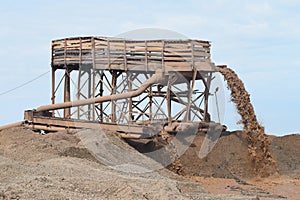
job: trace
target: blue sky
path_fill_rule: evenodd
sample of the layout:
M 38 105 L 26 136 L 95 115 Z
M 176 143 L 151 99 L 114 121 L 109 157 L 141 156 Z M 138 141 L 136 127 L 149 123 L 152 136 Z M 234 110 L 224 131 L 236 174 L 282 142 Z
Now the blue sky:
M 300 59 L 298 47 L 300 43 L 299 13 L 300 3 L 296 0 L 251 1 L 231 0 L 219 0 L 203 1 L 199 0 L 173 1 L 169 0 L 161 1 L 135 1 L 131 0 L 115 1 L 70 0 L 60 1 L 29 1 L 1 1 L 0 12 L 0 72 L 1 76 L 0 93 L 19 85 L 45 72 L 50 69 L 50 44 L 52 39 L 84 35 L 114 36 L 127 31 L 140 28 L 158 28 L 169 29 L 183 34 L 190 38 L 208 40 L 212 42 L 212 60 L 217 64 L 226 64 L 234 69 L 243 80 L 249 92 L 259 120 L 266 128 L 267 133 L 279 135 L 300 132 L 299 117 L 298 118 L 300 97 L 299 90 Z M 0 96 L 0 125 L 22 120 L 24 110 L 33 108 L 50 103 L 50 73 L 42 78 L 24 87 L 7 94 Z M 239 117 L 230 101 L 227 93 L 225 123 L 231 129 L 242 128 L 235 124 Z

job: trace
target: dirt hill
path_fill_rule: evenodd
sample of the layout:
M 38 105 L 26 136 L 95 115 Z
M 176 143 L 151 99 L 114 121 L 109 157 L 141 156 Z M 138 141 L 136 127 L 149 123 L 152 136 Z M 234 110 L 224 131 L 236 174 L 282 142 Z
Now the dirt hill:
M 236 131 L 234 132 L 226 132 L 220 137 L 212 151 L 207 156 L 202 159 L 198 156 L 200 149 L 205 137 L 205 133 L 199 133 L 191 146 L 180 159 L 180 160 L 184 168 L 185 175 L 196 176 L 227 178 L 239 178 L 246 179 L 255 177 L 255 171 L 248 151 L 247 134 L 242 131 Z M 300 177 L 300 134 L 295 134 L 281 137 L 271 136 L 270 150 L 279 167 L 279 174 Z
M 229 194 L 211 194 L 199 183 L 187 178 L 179 176 L 165 169 L 158 170 L 153 172 L 137 174 L 127 173 L 115 170 L 101 163 L 93 157 L 86 148 L 82 144 L 75 133 L 64 132 L 42 135 L 20 127 L 0 131 L 0 199 L 226 199 L 256 199 L 255 195 Z M 125 148 L 132 148 L 120 139 L 117 144 Z
M 165 169 L 143 174 L 134 174 L 117 171 L 99 162 L 82 144 L 76 133 L 64 132 L 42 135 L 20 127 L 6 130 L 0 132 L 0 199 L 113 199 L 217 199 L 279 199 L 283 198 L 296 199 L 300 196 L 299 190 L 300 184 L 300 135 L 292 135 L 281 137 L 271 137 L 271 151 L 278 164 L 281 174 L 267 179 L 251 179 L 253 175 L 245 138 L 245 133 L 239 131 L 223 134 L 212 151 L 203 159 L 198 158 L 198 151 L 205 136 L 199 133 L 192 145 L 180 159 L 183 165 L 185 176 L 179 176 Z M 119 138 L 117 144 L 123 148 L 132 148 Z

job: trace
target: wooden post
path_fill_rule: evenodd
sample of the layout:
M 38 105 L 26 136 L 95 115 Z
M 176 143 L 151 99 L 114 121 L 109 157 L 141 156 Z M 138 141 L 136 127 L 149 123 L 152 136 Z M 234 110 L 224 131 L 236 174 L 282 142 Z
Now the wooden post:
M 55 73 L 56 69 L 52 66 L 52 93 L 51 100 L 52 104 L 55 104 Z M 55 117 L 55 113 L 53 110 L 52 115 L 52 117 Z
M 152 97 L 153 99 L 152 92 L 152 84 L 149 88 L 148 96 L 149 98 L 149 119 L 151 123 L 152 121 L 152 106 L 153 102 L 151 101 L 153 101 Z
M 80 100 L 81 94 L 81 79 L 82 63 L 82 40 L 80 37 L 80 44 L 79 59 L 79 67 L 78 74 L 77 89 L 77 100 Z M 80 119 L 80 106 L 78 106 L 77 109 L 77 119 Z
M 117 72 L 113 71 L 112 74 L 112 80 L 111 84 L 112 90 L 111 95 L 115 94 L 116 92 L 117 75 Z M 114 100 L 112 100 L 111 103 L 112 104 L 111 107 L 112 105 L 111 110 L 111 122 L 114 123 L 116 122 L 116 101 Z
M 64 81 L 64 102 L 69 102 L 70 100 L 70 72 L 67 66 L 66 59 L 67 61 L 66 57 L 67 47 L 67 41 L 68 40 L 64 39 L 64 66 L 65 70 Z M 64 118 L 70 118 L 70 108 L 65 108 L 64 111 Z
M 198 72 L 195 68 L 194 70 L 192 82 L 192 86 L 190 86 L 190 81 L 189 79 L 188 88 L 188 100 L 187 104 L 188 102 L 187 109 L 185 119 L 185 121 L 190 121 L 191 119 L 191 112 L 190 112 L 192 101 L 192 96 L 195 84 L 195 82 L 197 75 Z
M 208 116 L 208 111 L 209 93 L 211 81 L 212 73 L 208 73 L 208 75 L 205 87 L 205 96 L 204 111 L 204 120 L 205 122 L 209 122 L 210 120 Z
M 166 99 L 167 97 L 167 104 L 168 120 L 168 121 L 169 126 L 172 122 L 171 109 L 171 95 L 170 97 L 171 93 L 171 88 L 170 81 L 170 77 L 168 77 L 167 90 Z
M 191 113 L 190 111 L 192 102 L 192 98 L 193 86 L 191 88 L 191 80 L 188 80 L 187 86 L 188 96 L 188 100 L 187 102 L 188 104 L 186 113 L 186 117 L 185 121 L 191 121 Z
M 132 108 L 133 104 L 132 103 L 132 97 L 130 97 L 129 100 L 129 105 L 128 103 L 129 111 L 129 122 L 132 123 L 134 119 L 133 120 L 133 115 L 132 110 L 133 112 Z M 132 91 L 132 80 L 133 82 L 132 77 L 133 77 L 131 72 L 128 72 L 128 82 L 129 80 L 128 85 L 129 92 L 130 91 Z
M 65 69 L 65 74 L 64 89 L 64 102 L 69 102 L 70 100 L 70 74 L 71 70 L 67 69 Z M 65 108 L 64 111 L 64 118 L 70 118 L 70 108 Z
M 102 69 L 101 73 L 101 77 L 100 80 L 101 78 L 100 83 L 100 90 L 99 93 L 100 91 L 100 96 L 103 96 L 103 84 L 104 72 Z M 100 106 L 100 122 L 104 123 L 103 122 L 103 104 L 101 101 Z
M 88 72 L 88 84 L 87 82 L 88 86 L 88 90 L 87 93 L 88 91 L 87 98 L 89 99 L 91 98 L 92 84 L 92 80 L 91 80 L 92 78 L 91 73 L 91 69 L 88 69 L 87 74 Z M 91 111 L 92 105 L 90 104 L 88 104 L 88 120 L 91 120 Z
M 96 71 L 95 54 L 95 39 L 93 36 L 92 41 L 92 57 L 93 61 L 92 68 L 90 73 L 92 73 L 92 77 L 90 74 L 89 78 L 92 78 L 92 92 L 91 97 L 94 98 L 95 98 L 96 82 L 95 83 L 96 76 L 95 69 Z M 92 120 L 95 121 L 95 112 L 96 106 L 95 108 L 95 103 L 93 103 L 92 106 L 92 111 L 91 109 L 92 115 Z

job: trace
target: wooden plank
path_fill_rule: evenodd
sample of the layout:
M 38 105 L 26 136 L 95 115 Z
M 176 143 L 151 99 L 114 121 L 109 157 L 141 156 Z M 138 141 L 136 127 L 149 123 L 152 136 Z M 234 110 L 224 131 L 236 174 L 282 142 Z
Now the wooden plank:
M 88 63 L 97 62 L 97 66 L 102 65 L 106 66 L 112 63 L 117 67 L 123 66 L 125 70 L 127 64 L 131 66 L 151 63 L 155 63 L 155 65 L 164 65 L 164 63 L 169 65 L 180 66 L 178 65 L 185 66 L 182 64 L 192 65 L 210 59 L 210 43 L 206 41 L 194 40 L 161 40 L 139 41 L 118 39 L 114 38 L 94 37 L 79 37 L 75 38 L 68 38 L 61 40 L 56 40 L 52 41 L 53 52 L 52 53 L 52 58 L 54 65 L 60 65 L 64 62 L 68 64 L 79 64 L 75 62 L 80 62 L 78 58 L 80 53 L 82 54 L 82 62 Z M 92 40 L 94 40 L 94 51 L 92 51 L 93 43 L 92 45 Z
M 51 125 L 54 126 L 67 127 L 76 128 L 80 128 L 101 129 L 113 131 L 123 132 L 140 134 L 143 133 L 143 126 L 131 125 L 130 126 L 126 125 L 105 123 L 91 122 L 79 120 L 68 120 L 60 118 L 55 118 L 37 117 L 33 117 L 32 122 L 33 123 L 37 125 L 46 125 L 51 127 Z

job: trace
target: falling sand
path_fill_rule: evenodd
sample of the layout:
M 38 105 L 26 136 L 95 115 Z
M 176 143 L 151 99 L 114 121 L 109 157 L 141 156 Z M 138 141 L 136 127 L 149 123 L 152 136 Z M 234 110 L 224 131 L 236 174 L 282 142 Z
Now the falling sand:
M 270 144 L 270 140 L 268 136 L 264 133 L 264 127 L 259 124 L 256 117 L 253 106 L 250 101 L 250 95 L 246 90 L 244 85 L 235 72 L 231 69 L 225 66 L 217 66 L 217 70 L 223 75 L 231 92 L 231 100 L 236 104 L 236 108 L 242 119 L 241 120 L 244 127 L 244 131 L 247 133 L 248 149 L 251 158 L 253 163 L 253 168 L 255 169 L 255 173 L 259 176 L 265 177 L 278 172 L 278 168 L 276 163 L 272 157 L 269 148 Z

